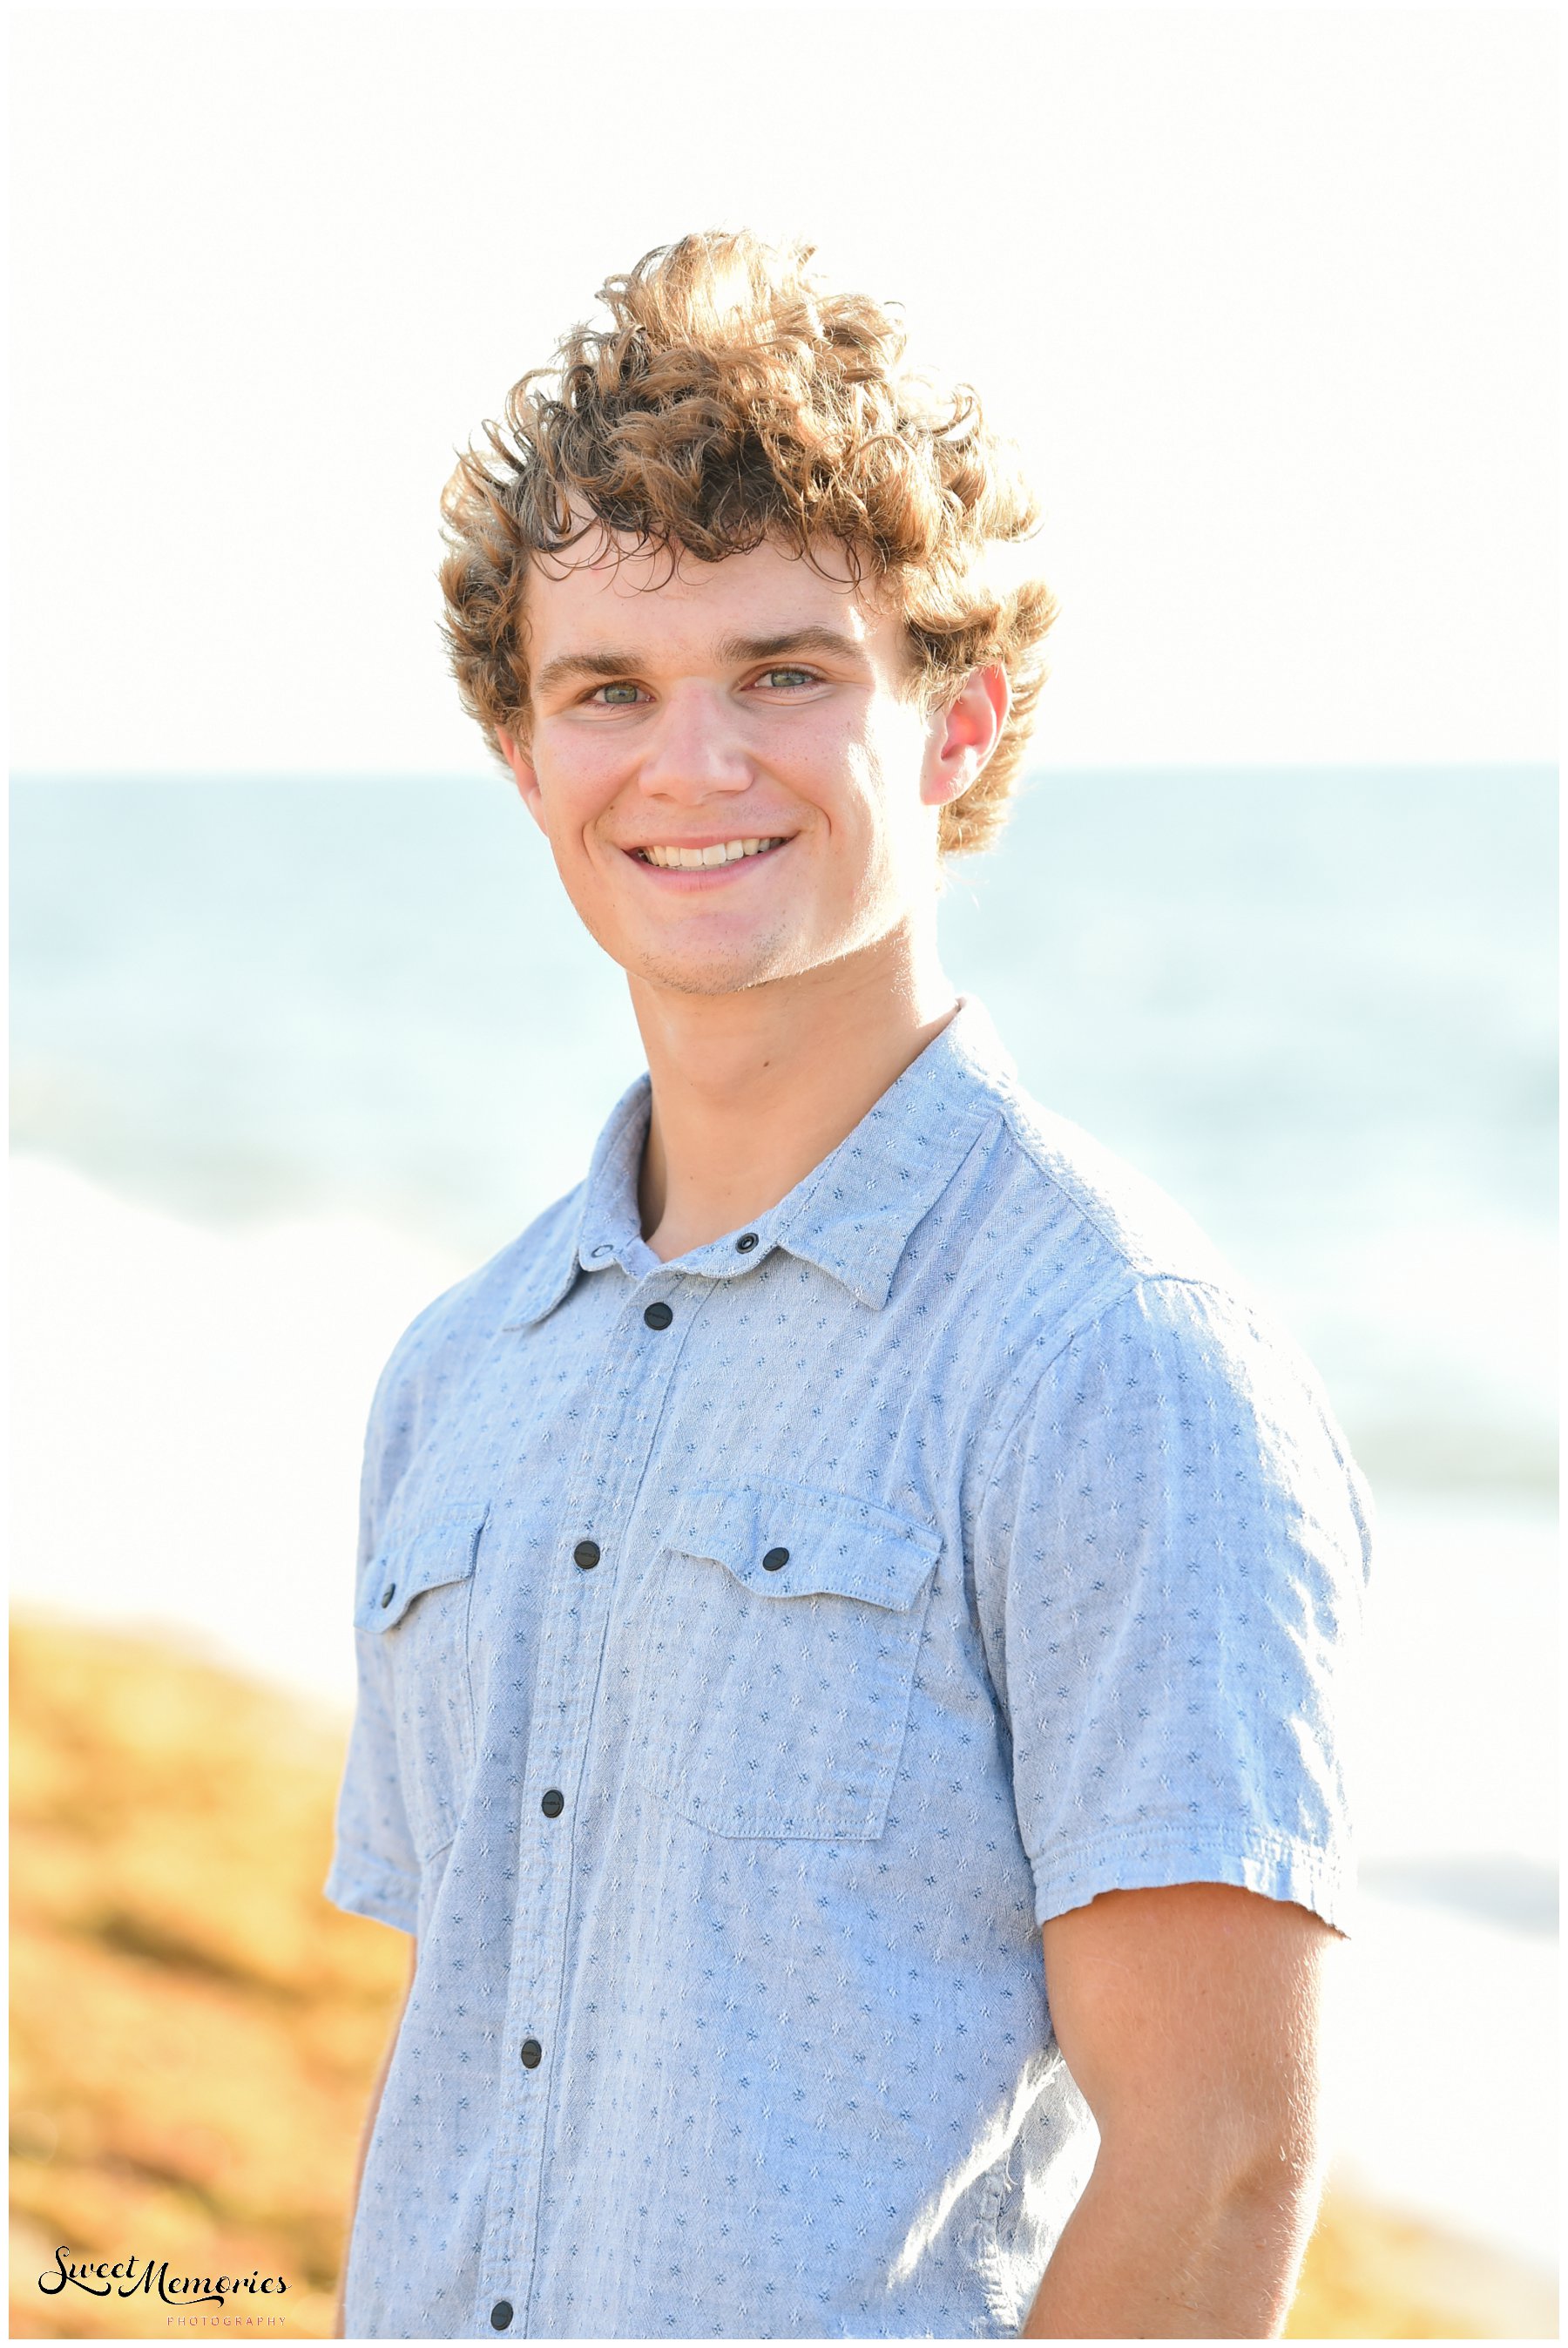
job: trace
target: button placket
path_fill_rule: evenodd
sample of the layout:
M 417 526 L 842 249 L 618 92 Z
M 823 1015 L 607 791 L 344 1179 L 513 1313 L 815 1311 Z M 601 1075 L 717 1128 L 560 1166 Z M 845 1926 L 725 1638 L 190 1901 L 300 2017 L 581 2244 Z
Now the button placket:
M 534 2264 L 557 2065 L 544 2061 L 544 2047 L 559 2043 L 560 2001 L 567 1963 L 572 1832 L 556 1822 L 569 1808 L 587 1759 L 594 1725 L 594 1694 L 615 1598 L 615 1565 L 621 1534 L 634 1512 L 684 1343 L 707 1293 L 687 1290 L 678 1313 L 659 1299 L 659 1315 L 628 1299 L 606 1342 L 593 1410 L 562 1506 L 567 1527 L 592 1526 L 593 1534 L 568 1532 L 546 1593 L 539 1682 L 535 1690 L 520 1828 L 530 1897 L 518 1903 L 510 1959 L 506 2036 L 520 2054 L 504 2069 L 479 2302 L 484 2313 L 506 2306 L 526 2333 L 534 2293 Z M 607 1487 L 603 1465 L 617 1471 Z

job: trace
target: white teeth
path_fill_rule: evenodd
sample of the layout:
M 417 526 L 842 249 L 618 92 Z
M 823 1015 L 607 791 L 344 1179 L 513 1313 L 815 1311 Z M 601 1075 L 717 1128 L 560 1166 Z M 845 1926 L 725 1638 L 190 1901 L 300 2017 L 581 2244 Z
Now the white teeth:
M 782 837 L 739 839 L 713 845 L 705 849 L 657 846 L 649 846 L 639 852 L 652 865 L 664 869 L 706 869 L 742 860 L 784 844 Z

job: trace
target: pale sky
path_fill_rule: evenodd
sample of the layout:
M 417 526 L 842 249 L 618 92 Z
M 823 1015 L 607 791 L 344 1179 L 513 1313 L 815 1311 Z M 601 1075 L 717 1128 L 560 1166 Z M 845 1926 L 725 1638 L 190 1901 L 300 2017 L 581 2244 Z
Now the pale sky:
M 1556 750 L 1557 21 L 1551 8 L 1117 8 L 1053 9 L 24 9 L 14 14 L 14 765 L 28 770 L 486 772 L 483 747 L 457 709 L 436 633 L 436 499 L 453 452 L 614 271 L 692 227 L 740 224 L 814 240 L 835 274 L 904 304 L 919 348 L 977 383 L 995 420 L 1021 439 L 1046 496 L 1041 561 L 1063 604 L 1034 756 L 1040 765 L 1554 758 Z

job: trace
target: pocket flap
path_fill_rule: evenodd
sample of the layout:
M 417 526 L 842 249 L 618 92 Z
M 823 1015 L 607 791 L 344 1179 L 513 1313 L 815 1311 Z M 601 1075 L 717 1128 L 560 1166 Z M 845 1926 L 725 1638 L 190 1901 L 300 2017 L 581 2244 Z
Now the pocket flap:
M 383 1632 L 399 1622 L 415 1599 L 434 1587 L 464 1580 L 474 1571 L 480 1535 L 488 1514 L 487 1503 L 453 1502 L 423 1514 L 384 1543 L 367 1571 L 356 1619 L 359 1628 Z
M 689 1492 L 678 1504 L 670 1544 L 685 1554 L 713 1560 L 758 1596 L 838 1595 L 902 1612 L 911 1606 L 932 1570 L 941 1545 L 937 1532 L 873 1503 L 802 1487 L 757 1484 Z

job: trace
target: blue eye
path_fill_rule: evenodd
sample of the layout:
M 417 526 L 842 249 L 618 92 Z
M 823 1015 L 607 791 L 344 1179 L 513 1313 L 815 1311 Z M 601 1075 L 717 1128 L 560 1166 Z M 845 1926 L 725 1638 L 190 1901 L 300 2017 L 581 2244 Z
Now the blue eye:
M 818 681 L 814 673 L 796 667 L 772 668 L 758 681 L 772 686 L 778 687 L 781 680 L 786 685 L 808 685 Z
M 596 689 L 594 699 L 602 694 L 608 698 L 600 705 L 626 705 L 636 701 L 638 689 L 634 685 L 616 683 L 610 684 Z M 619 701 L 607 697 L 618 695 L 626 697 Z

